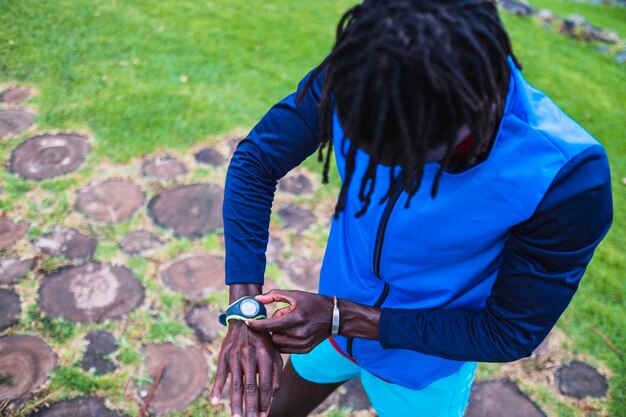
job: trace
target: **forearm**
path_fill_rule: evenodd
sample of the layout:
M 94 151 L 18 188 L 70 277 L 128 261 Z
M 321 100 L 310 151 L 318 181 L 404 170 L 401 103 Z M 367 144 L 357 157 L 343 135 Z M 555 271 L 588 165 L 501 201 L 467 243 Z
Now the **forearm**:
M 511 323 L 502 318 L 495 316 L 491 311 L 483 309 L 441 310 L 423 310 L 383 309 L 380 321 L 380 343 L 384 348 L 405 349 L 453 360 L 491 362 L 510 362 L 529 355 L 551 329 L 558 316 L 530 330 L 517 323 Z
M 267 173 L 261 162 L 262 149 L 246 139 L 239 147 L 233 157 L 227 174 L 223 205 L 224 235 L 226 251 L 226 285 L 246 283 L 262 284 L 265 270 L 265 254 L 269 232 L 268 233 L 272 203 L 276 186 L 276 179 Z
M 224 195 L 223 215 L 226 252 L 226 284 L 253 283 L 262 285 L 265 268 L 265 252 L 267 245 L 271 210 L 277 181 L 314 152 L 319 144 L 317 128 L 317 96 L 315 91 L 319 90 L 320 81 L 313 84 L 311 91 L 306 92 L 301 104 L 296 103 L 296 96 L 305 85 L 307 78 L 301 82 L 297 93 L 292 94 L 275 105 L 271 109 L 240 144 L 232 158 L 228 170 Z

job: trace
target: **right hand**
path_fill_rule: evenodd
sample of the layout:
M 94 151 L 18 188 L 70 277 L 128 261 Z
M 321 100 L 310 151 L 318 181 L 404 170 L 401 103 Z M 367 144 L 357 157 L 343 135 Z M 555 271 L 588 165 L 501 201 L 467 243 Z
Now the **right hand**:
M 231 386 L 230 393 L 231 415 L 243 417 L 243 404 L 245 404 L 246 413 L 244 417 L 266 417 L 269 411 L 270 405 L 275 392 L 279 389 L 283 363 L 282 357 L 272 343 L 270 334 L 265 332 L 259 333 L 249 330 L 243 321 L 234 320 L 230 322 L 227 334 L 223 342 L 218 358 L 218 363 L 215 381 L 211 393 L 211 403 L 216 406 L 221 400 L 223 390 L 229 374 L 231 375 Z

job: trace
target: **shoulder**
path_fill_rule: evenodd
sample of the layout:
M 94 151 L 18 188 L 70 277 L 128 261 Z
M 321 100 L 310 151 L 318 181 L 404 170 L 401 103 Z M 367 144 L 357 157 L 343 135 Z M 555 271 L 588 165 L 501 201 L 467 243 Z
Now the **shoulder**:
M 613 215 L 610 169 L 606 153 L 600 145 L 590 147 L 571 158 L 558 172 L 532 216 L 526 221 L 516 226 L 512 231 L 515 235 L 534 246 L 564 250 L 575 250 L 587 247 L 595 247 L 609 229 Z

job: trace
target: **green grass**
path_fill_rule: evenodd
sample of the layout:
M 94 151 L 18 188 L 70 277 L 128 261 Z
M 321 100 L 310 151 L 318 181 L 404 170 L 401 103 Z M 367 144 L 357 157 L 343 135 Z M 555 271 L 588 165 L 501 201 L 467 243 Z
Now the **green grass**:
M 19 82 L 36 86 L 40 94 L 27 103 L 36 106 L 38 129 L 80 129 L 94 136 L 94 152 L 75 176 L 37 183 L 23 181 L 0 169 L 0 211 L 11 212 L 25 206 L 26 217 L 36 225 L 28 233 L 33 239 L 64 220 L 73 200 L 73 189 L 86 183 L 107 158 L 119 164 L 164 148 L 185 152 L 191 145 L 237 128 L 249 129 L 273 103 L 292 91 L 300 78 L 329 52 L 337 16 L 353 1 L 311 0 L 254 2 L 231 0 L 174 2 L 114 0 L 100 3 L 84 0 L 45 2 L 33 0 L 3 0 L 0 4 L 0 82 Z M 572 340 L 571 349 L 606 365 L 612 371 L 610 399 L 603 403 L 611 416 L 626 415 L 626 364 L 590 327 L 596 327 L 621 349 L 626 351 L 624 266 L 626 261 L 626 188 L 620 180 L 626 176 L 625 66 L 595 50 L 596 46 L 567 38 L 555 31 L 543 30 L 535 20 L 502 15 L 528 79 L 544 91 L 606 146 L 613 171 L 615 217 L 612 229 L 595 256 L 575 298 L 558 325 Z M 140 339 L 169 340 L 189 334 L 174 312 L 183 308 L 181 299 L 161 290 L 149 260 L 136 256 L 125 261 L 165 311 L 155 320 L 145 311 L 132 312 L 117 359 L 132 370 L 140 364 Z M 564 17 L 572 13 L 581 14 L 594 24 L 616 31 L 626 37 L 626 8 L 601 6 L 556 0 L 531 0 L 532 6 L 550 9 Z M 79 338 L 73 325 L 39 316 L 29 309 L 25 316 L 39 320 L 31 329 L 58 342 Z M 115 243 L 136 224 L 136 217 L 116 227 L 96 226 L 90 231 L 101 238 L 97 256 L 105 260 L 114 256 Z M 174 239 L 159 253 L 170 259 L 182 253 L 196 250 L 219 251 L 220 241 L 213 235 L 201 240 Z M 99 389 L 100 380 L 63 368 L 55 374 L 53 387 L 70 386 L 72 393 Z M 538 389 L 533 398 L 559 413 L 571 413 L 570 409 L 551 394 Z M 315 200 L 336 194 L 337 174 L 331 173 L 331 186 L 317 190 Z M 68 263 L 60 258 L 46 257 L 40 268 L 48 272 Z M 6 162 L 10 151 L 23 137 L 1 142 L 0 157 Z M 200 399 L 181 416 L 203 415 L 204 399 Z M 23 201 L 23 194 L 34 189 L 48 196 L 40 201 Z M 480 371 L 483 378 L 498 376 L 500 366 L 489 366 Z M 195 181 L 205 179 L 212 171 L 203 167 L 190 174 Z M 320 166 L 312 158 L 304 163 L 311 171 L 319 172 Z M 268 268 L 270 278 L 279 278 L 277 267 Z M 209 299 L 223 305 L 223 293 Z M 316 246 L 323 243 L 317 233 L 309 233 L 317 239 Z
M 98 139 L 95 152 L 119 162 L 161 147 L 184 149 L 197 141 L 239 126 L 251 126 L 267 109 L 268 104 L 279 99 L 293 88 L 301 76 L 320 61 L 331 46 L 331 37 L 338 14 L 351 2 L 339 1 L 257 2 L 251 14 L 249 2 L 243 0 L 175 2 L 118 0 L 101 3 L 85 0 L 68 0 L 57 2 L 42 2 L 35 0 L 4 0 L 0 6 L 0 13 L 7 17 L 0 28 L 0 72 L 3 78 L 27 81 L 38 86 L 43 94 L 36 101 L 40 108 L 37 124 L 45 128 L 88 128 Z

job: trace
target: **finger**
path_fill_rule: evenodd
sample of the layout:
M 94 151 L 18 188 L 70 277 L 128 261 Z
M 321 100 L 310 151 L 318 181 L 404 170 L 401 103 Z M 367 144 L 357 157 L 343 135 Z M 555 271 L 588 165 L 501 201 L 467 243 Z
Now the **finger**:
M 268 304 L 274 302 L 285 302 L 291 304 L 297 303 L 294 297 L 295 292 L 287 290 L 271 289 L 268 293 L 255 296 L 256 300 L 264 304 Z
M 223 389 L 226 383 L 229 372 L 228 371 L 228 362 L 227 355 L 221 352 L 218 359 L 218 363 L 215 380 L 211 392 L 211 404 L 216 405 L 221 401 Z
M 260 413 L 268 413 L 273 392 L 273 380 L 272 357 L 265 351 L 260 354 L 258 363 L 259 371 L 259 391 L 260 393 L 259 400 Z
M 273 386 L 274 393 L 280 389 L 282 377 L 283 366 L 284 364 L 282 355 L 276 350 L 274 350 L 274 358 L 272 370 Z
M 273 354 L 274 358 L 272 365 L 272 396 L 270 402 L 270 409 L 271 407 L 271 402 L 276 392 L 280 389 L 282 376 L 283 364 L 283 360 L 281 354 L 275 349 Z
M 276 318 L 253 320 L 246 320 L 245 322 L 248 327 L 252 330 L 259 332 L 261 331 L 270 332 L 282 330 L 292 327 L 298 324 L 299 320 L 293 315 L 289 314 Z
M 272 319 L 275 319 L 283 316 L 287 314 L 293 310 L 293 306 L 289 306 L 282 308 L 275 311 L 272 316 Z
M 251 350 L 245 349 L 242 353 L 242 360 L 243 364 L 245 388 L 244 388 L 246 412 L 246 417 L 258 417 L 259 405 L 259 391 L 257 385 L 257 366 L 255 357 L 253 355 Z
M 232 358 L 231 365 L 231 394 L 230 392 L 231 415 L 241 417 L 243 416 L 242 400 L 243 384 L 243 379 L 242 370 L 239 358 Z

